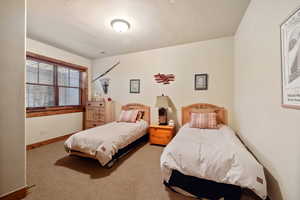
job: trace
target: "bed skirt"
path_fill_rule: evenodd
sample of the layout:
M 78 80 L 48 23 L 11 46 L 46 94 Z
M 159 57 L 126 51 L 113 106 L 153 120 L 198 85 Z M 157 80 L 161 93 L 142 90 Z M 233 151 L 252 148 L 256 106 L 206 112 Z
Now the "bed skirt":
M 172 173 L 169 182 L 164 181 L 165 185 L 173 190 L 172 186 L 173 187 L 176 187 L 181 189 L 196 197 L 201 198 L 205 198 L 213 200 L 218 200 L 223 197 L 224 199 L 225 200 L 240 200 L 242 191 L 241 187 L 233 185 L 227 184 L 219 183 L 212 181 L 185 175 L 176 170 L 172 170 Z

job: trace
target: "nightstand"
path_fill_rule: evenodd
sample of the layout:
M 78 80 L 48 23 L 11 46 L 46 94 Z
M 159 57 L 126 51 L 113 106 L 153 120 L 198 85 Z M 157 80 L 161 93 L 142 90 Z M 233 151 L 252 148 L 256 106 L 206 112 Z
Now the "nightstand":
M 150 144 L 166 145 L 170 142 L 174 135 L 175 131 L 175 127 L 171 126 L 165 126 L 155 125 L 151 125 L 149 129 L 149 136 Z

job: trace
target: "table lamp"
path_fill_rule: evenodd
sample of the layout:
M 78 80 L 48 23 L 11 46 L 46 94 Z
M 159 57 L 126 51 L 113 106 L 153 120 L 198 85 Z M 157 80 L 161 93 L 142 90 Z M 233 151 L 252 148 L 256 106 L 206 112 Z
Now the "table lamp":
M 155 107 L 160 108 L 158 109 L 159 117 L 159 125 L 168 125 L 167 114 L 167 110 L 170 106 L 169 100 L 168 96 L 161 95 L 163 96 L 157 96 L 156 103 Z

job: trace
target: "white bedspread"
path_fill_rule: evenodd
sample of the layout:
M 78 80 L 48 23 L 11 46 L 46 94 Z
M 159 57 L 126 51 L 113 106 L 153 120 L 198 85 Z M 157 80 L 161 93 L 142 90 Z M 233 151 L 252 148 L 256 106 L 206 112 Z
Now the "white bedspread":
M 146 134 L 148 126 L 148 122 L 141 120 L 135 123 L 115 122 L 110 123 L 100 126 L 86 130 L 80 132 L 73 135 L 67 139 L 64 145 L 67 152 L 71 150 L 79 151 L 96 157 L 103 166 L 109 162 L 112 158 L 112 156 L 118 152 L 118 150 L 125 147 L 134 141 Z
M 263 168 L 245 148 L 235 134 L 232 129 L 227 126 L 222 126 L 220 129 L 216 130 L 189 128 L 188 124 L 185 124 L 180 130 L 175 137 L 164 150 L 161 156 L 161 167 L 163 179 L 168 182 L 171 175 L 172 169 L 177 170 L 186 175 L 197 177 L 221 183 L 237 185 L 244 188 L 248 188 L 254 192 L 263 199 L 267 198 L 266 182 Z

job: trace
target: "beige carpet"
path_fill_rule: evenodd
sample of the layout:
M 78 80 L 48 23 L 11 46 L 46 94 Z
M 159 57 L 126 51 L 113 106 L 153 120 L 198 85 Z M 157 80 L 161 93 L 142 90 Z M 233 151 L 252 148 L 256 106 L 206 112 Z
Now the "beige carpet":
M 25 199 L 28 200 L 170 200 L 188 200 L 195 199 L 176 194 L 163 186 L 160 173 L 159 160 L 163 147 L 149 145 L 149 144 L 142 145 L 134 151 L 124 157 L 120 160 L 110 169 L 102 168 L 97 161 L 78 157 L 68 156 L 65 152 L 63 146 L 63 142 L 58 142 L 31 150 L 27 152 L 27 179 L 28 185 L 36 185 L 30 191 L 28 195 Z M 250 200 L 251 198 L 243 196 L 242 200 Z

